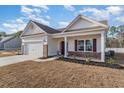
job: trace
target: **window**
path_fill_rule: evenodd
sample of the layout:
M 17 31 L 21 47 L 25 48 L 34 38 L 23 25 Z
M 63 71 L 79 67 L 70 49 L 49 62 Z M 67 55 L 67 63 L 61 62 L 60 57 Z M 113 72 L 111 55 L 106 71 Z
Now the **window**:
M 78 51 L 84 51 L 84 40 L 78 40 L 77 45 Z
M 92 40 L 86 40 L 85 43 L 86 47 L 86 51 L 92 51 Z

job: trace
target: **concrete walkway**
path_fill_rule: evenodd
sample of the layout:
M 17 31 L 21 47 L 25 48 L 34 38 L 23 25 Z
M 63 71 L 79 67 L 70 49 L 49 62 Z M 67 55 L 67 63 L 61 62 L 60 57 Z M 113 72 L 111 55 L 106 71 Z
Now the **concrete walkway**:
M 37 58 L 37 57 L 29 55 L 15 55 L 17 56 L 12 56 L 4 57 L 0 57 L 0 66 L 3 66 L 16 63 L 25 61 L 29 60 L 33 60 Z
M 52 61 L 58 59 L 59 57 L 60 56 L 56 56 L 54 57 L 53 57 L 45 59 L 36 59 L 32 61 L 41 62 Z

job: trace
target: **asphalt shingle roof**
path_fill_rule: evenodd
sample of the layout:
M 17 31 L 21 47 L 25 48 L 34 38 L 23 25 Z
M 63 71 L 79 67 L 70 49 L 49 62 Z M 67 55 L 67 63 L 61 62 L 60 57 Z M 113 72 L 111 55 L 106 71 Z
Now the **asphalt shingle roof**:
M 49 34 L 51 34 L 60 33 L 61 31 L 55 29 L 45 25 L 44 24 L 33 21 L 32 22 L 34 23 L 42 29 Z

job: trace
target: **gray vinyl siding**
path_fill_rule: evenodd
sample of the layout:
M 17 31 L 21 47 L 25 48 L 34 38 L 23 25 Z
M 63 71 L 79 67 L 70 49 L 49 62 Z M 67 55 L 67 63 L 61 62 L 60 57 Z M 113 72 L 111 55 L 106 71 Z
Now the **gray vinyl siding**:
M 21 39 L 19 38 L 14 38 L 6 42 L 4 42 L 4 50 L 12 50 L 21 49 Z
M 2 42 L 0 42 L 0 50 L 3 50 L 4 48 L 4 43 Z

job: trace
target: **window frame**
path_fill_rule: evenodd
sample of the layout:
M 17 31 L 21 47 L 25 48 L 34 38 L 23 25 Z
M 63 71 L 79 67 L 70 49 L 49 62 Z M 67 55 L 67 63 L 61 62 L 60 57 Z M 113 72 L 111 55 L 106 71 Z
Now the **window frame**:
M 93 52 L 93 40 L 91 39 L 80 39 L 78 40 L 77 41 L 77 51 L 80 52 Z M 90 40 L 91 41 L 92 49 L 91 51 L 87 51 L 86 48 L 86 40 Z M 80 50 L 79 51 L 79 47 L 78 42 L 80 41 L 83 40 L 84 42 L 84 51 Z
M 88 52 L 93 52 L 93 40 L 91 39 L 86 39 L 85 42 L 85 51 Z M 86 48 L 87 47 L 86 44 L 86 40 L 90 40 L 92 48 L 91 47 L 91 51 L 87 51 Z
M 85 49 L 85 40 L 77 40 L 77 51 L 83 51 L 84 53 Z M 78 46 L 79 41 L 84 41 L 84 50 L 79 50 L 79 44 Z

